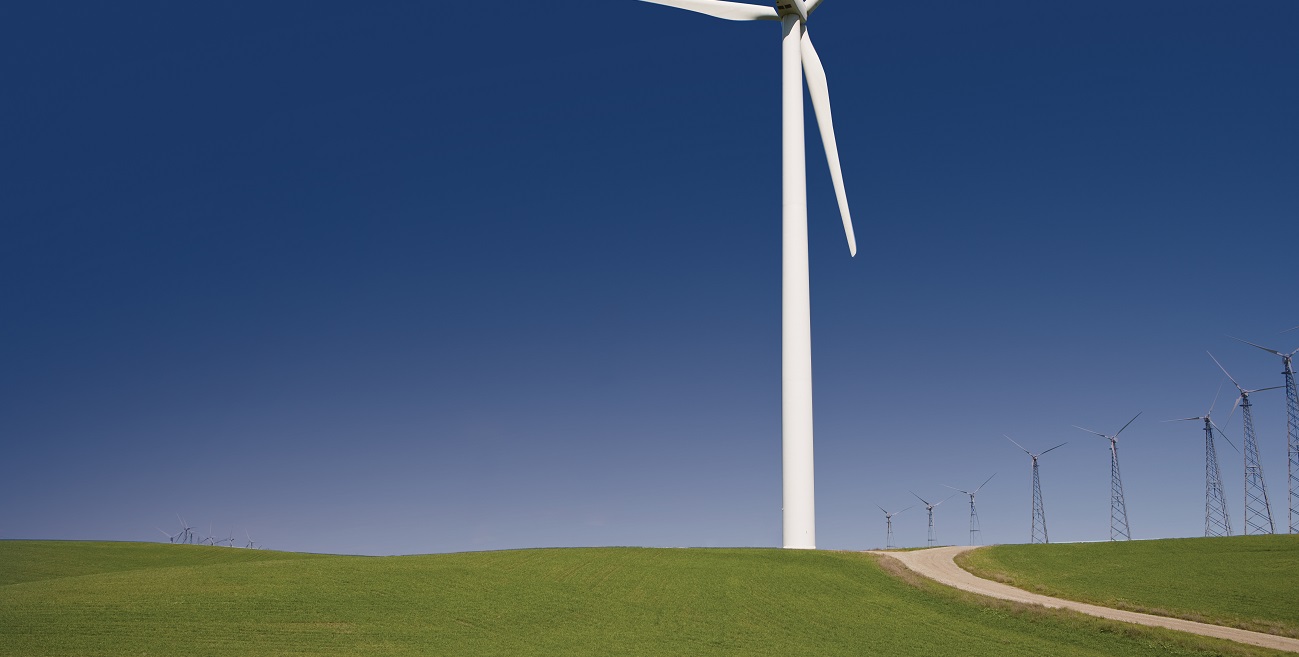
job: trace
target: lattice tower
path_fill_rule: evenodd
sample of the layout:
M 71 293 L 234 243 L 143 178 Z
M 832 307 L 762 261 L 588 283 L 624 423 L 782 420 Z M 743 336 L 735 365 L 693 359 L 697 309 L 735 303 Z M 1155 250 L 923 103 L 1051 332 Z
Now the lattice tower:
M 1117 440 L 1111 438 L 1111 495 L 1110 524 L 1111 540 L 1130 540 L 1130 533 L 1117 453 Z
M 1289 506 L 1289 533 L 1299 533 L 1299 393 L 1296 389 L 1296 383 L 1290 356 L 1284 356 L 1285 378 L 1287 401 L 1288 472 Z
M 1032 456 L 1032 512 L 1031 537 L 1030 543 L 1049 543 L 1041 491 L 1037 456 Z
M 970 502 L 970 514 L 969 535 L 970 545 L 981 545 L 981 531 L 976 508 L 974 494 L 969 494 Z
M 886 523 L 887 527 L 886 542 L 886 548 L 890 549 L 896 547 L 894 544 L 894 537 L 891 520 L 892 520 L 892 514 L 886 514 Z
M 1211 419 L 1205 416 L 1206 450 L 1206 491 L 1205 514 L 1205 536 L 1230 536 L 1232 533 L 1227 504 L 1222 484 L 1221 474 L 1217 458 L 1213 433 L 1214 427 Z
M 1241 402 L 1244 430 L 1244 463 L 1245 479 L 1244 483 L 1245 507 L 1244 534 L 1255 534 L 1274 533 L 1275 529 L 1268 499 L 1261 462 L 1260 462 L 1252 415 L 1252 406 L 1247 393 L 1242 393 Z
M 936 541 L 934 519 L 934 507 L 937 505 L 927 505 L 928 513 L 928 546 L 932 548 L 935 544 Z

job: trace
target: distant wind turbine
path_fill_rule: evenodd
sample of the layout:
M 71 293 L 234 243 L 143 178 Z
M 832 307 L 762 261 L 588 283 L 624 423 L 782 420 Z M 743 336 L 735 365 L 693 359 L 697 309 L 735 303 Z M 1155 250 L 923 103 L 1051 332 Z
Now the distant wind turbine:
M 1233 337 L 1233 339 L 1280 357 L 1283 364 L 1284 385 L 1287 399 L 1287 418 L 1288 506 L 1289 510 L 1288 521 L 1289 534 L 1299 533 L 1299 391 L 1296 387 L 1296 381 L 1292 363 L 1293 356 L 1299 353 L 1299 349 L 1286 353 Z
M 875 505 L 884 513 L 886 520 L 886 549 L 890 549 L 896 547 L 894 544 L 894 536 L 891 522 L 893 517 L 914 507 L 910 506 L 899 511 L 893 512 L 888 511 L 878 505 Z
M 207 535 L 200 543 L 215 546 L 216 538 L 213 532 L 214 524 L 210 523 L 209 531 Z
M 1032 517 L 1030 537 L 1030 543 L 1049 543 L 1040 484 L 1038 461 L 1040 457 L 1066 444 L 1062 443 L 1040 453 L 1033 453 L 1026 449 L 1007 435 L 1005 437 L 1023 451 L 1030 456 L 1032 463 Z
M 955 495 L 954 493 L 943 499 L 935 503 L 930 503 L 913 492 L 908 491 L 923 503 L 928 513 L 928 547 L 934 547 L 936 540 L 934 517 L 934 509 Z
M 181 524 L 182 528 L 182 537 L 181 542 L 188 544 L 193 542 L 193 527 L 189 526 L 185 520 L 177 513 L 177 517 Z
M 782 25 L 782 235 L 782 443 L 783 479 L 783 544 L 785 548 L 815 549 L 815 523 L 811 347 L 804 122 L 803 73 L 820 130 L 850 252 L 855 257 L 856 245 L 834 133 L 825 71 L 805 29 L 810 14 L 821 4 L 821 0 L 777 0 L 774 7 L 713 0 L 642 0 L 734 21 L 779 20 Z
M 975 496 L 981 489 L 985 485 L 997 474 L 995 473 L 972 491 L 969 491 L 945 485 L 944 486 L 965 494 L 969 496 L 970 508 L 970 518 L 969 535 L 970 545 L 981 545 L 981 532 L 975 504 Z
M 1248 395 L 1258 392 L 1280 388 L 1279 386 L 1252 390 L 1245 390 L 1209 352 L 1210 357 L 1236 387 L 1239 393 L 1228 420 L 1237 408 L 1241 408 L 1243 424 L 1244 490 L 1245 500 L 1243 533 L 1248 534 L 1275 533 L 1275 526 L 1271 512 L 1253 423 L 1252 406 Z
M 159 532 L 168 537 L 169 543 L 175 543 L 178 537 L 183 533 L 171 534 L 165 531 L 160 528 L 156 528 Z
M 1123 487 L 1121 479 L 1117 449 L 1118 436 L 1142 414 L 1140 412 L 1114 435 L 1108 435 L 1075 425 L 1074 427 L 1108 440 L 1110 444 L 1111 458 L 1111 498 L 1110 521 L 1110 540 L 1115 541 L 1121 539 L 1130 540 L 1130 532 L 1126 509 Z
M 1211 415 L 1222 388 L 1221 384 L 1208 412 L 1203 416 L 1167 420 L 1163 422 L 1190 421 L 1204 421 L 1206 462 L 1205 510 L 1205 536 L 1230 536 L 1232 532 L 1229 516 L 1228 506 L 1222 484 L 1221 473 L 1216 454 L 1214 435 L 1215 430 L 1235 449 L 1234 445 L 1220 428 L 1212 421 Z

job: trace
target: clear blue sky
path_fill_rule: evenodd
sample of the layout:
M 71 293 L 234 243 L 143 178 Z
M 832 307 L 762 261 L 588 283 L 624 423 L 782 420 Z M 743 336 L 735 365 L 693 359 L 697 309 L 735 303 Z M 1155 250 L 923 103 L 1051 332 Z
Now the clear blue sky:
M 0 538 L 154 540 L 182 514 L 192 523 L 288 550 L 380 554 L 577 545 L 772 546 L 780 544 L 779 325 L 779 26 L 727 22 L 629 0 L 575 3 L 429 3 L 39 3 L 0 11 L 0 438 Z M 1296 265 L 1299 218 L 1299 4 L 1292 2 L 894 3 L 826 0 L 810 24 L 827 71 L 860 253 L 849 259 L 816 131 L 808 130 L 819 547 L 845 549 L 883 545 L 881 506 L 893 508 L 998 474 L 979 497 L 986 541 L 1028 540 L 1030 463 L 1001 434 L 1037 449 L 1070 441 L 1041 462 L 1049 531 L 1056 541 L 1108 538 L 1108 445 L 1070 425 L 1112 431 L 1143 410 L 1120 444 L 1133 535 L 1137 538 L 1203 533 L 1203 440 L 1197 424 L 1157 422 L 1205 412 L 1222 378 L 1204 351 L 1211 350 L 1249 387 L 1281 384 L 1279 360 L 1229 341 L 1226 333 L 1289 350 L 1299 345 Z M 1283 395 L 1256 396 L 1257 423 L 1274 511 L 1281 525 L 1286 509 Z M 967 513 L 959 497 L 938 508 L 939 540 L 963 543 Z M 1234 526 L 1242 526 L 1241 457 L 1220 446 Z M 899 543 L 924 543 L 923 512 L 897 518 Z M 1239 413 L 1226 429 L 1239 442 Z

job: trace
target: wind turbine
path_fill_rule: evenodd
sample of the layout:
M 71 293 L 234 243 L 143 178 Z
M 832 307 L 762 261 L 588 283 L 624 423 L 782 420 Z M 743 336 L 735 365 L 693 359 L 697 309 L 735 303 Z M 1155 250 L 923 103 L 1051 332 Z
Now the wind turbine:
M 248 540 L 247 545 L 246 543 L 245 548 L 252 549 L 258 549 L 259 545 L 252 540 L 248 530 L 246 530 L 246 536 Z
M 193 535 L 192 531 L 194 528 L 188 525 L 186 521 L 177 513 L 177 517 L 181 524 L 182 528 L 181 536 L 182 538 L 181 542 L 186 543 L 191 543 L 193 539 Z
M 1237 338 L 1232 338 L 1282 358 L 1287 402 L 1288 487 L 1289 499 L 1288 529 L 1290 534 L 1299 533 L 1299 392 L 1296 388 L 1296 383 L 1292 363 L 1292 357 L 1299 352 L 1299 349 L 1285 353 Z
M 894 538 L 891 521 L 894 516 L 913 508 L 914 505 L 895 512 L 890 512 L 886 510 L 878 505 L 876 505 L 885 515 L 887 528 L 886 539 L 886 549 L 890 549 L 896 547 L 894 544 Z
M 1108 435 L 1075 425 L 1074 427 L 1108 440 L 1110 444 L 1111 458 L 1111 480 L 1110 541 L 1131 539 L 1117 452 L 1118 435 L 1142 414 L 1140 412 L 1114 435 Z
M 825 72 L 805 28 L 809 15 L 821 4 L 821 0 L 776 0 L 775 7 L 713 0 L 642 0 L 651 3 L 689 10 L 723 19 L 741 21 L 768 20 L 782 22 L 782 446 L 783 477 L 783 547 L 815 550 L 815 521 L 810 309 L 803 95 L 804 73 L 826 154 L 851 255 L 855 256 L 856 246 L 835 139 Z
M 214 524 L 210 523 L 208 535 L 199 543 L 215 546 L 216 539 L 213 533 Z
M 1257 533 L 1275 533 L 1275 527 L 1271 512 L 1261 463 L 1259 456 L 1249 395 L 1256 392 L 1275 389 L 1280 386 L 1246 391 L 1209 352 L 1210 357 L 1235 385 L 1240 393 L 1232 409 L 1232 415 L 1239 406 L 1243 417 L 1244 479 L 1245 512 L 1244 517 L 1244 534 Z
M 1032 461 L 1032 520 L 1030 536 L 1030 543 L 1049 543 L 1041 491 L 1038 464 L 1039 457 L 1066 444 L 1062 443 L 1043 452 L 1034 454 L 1006 435 L 1007 439 L 1029 455 Z
M 936 503 L 931 503 L 925 500 L 913 492 L 910 493 L 922 502 L 928 511 L 928 547 L 934 547 L 936 541 L 934 519 L 934 509 L 955 495 L 954 493 Z
M 956 491 L 963 493 L 969 496 L 970 506 L 970 545 L 981 545 L 981 531 L 978 519 L 975 503 L 975 497 L 978 491 L 994 477 L 995 473 L 973 491 L 969 491 L 945 485 L 944 486 Z
M 1221 384 L 1208 412 L 1203 416 L 1167 420 L 1163 422 L 1188 421 L 1204 421 L 1206 460 L 1205 536 L 1230 536 L 1232 532 L 1227 503 L 1222 485 L 1221 474 L 1216 454 L 1213 432 L 1216 430 L 1235 449 L 1234 445 L 1220 428 L 1210 418 L 1221 390 Z
M 180 533 L 174 534 L 170 534 L 160 528 L 155 527 L 159 532 L 168 537 L 170 543 L 175 543 L 177 538 L 182 535 Z

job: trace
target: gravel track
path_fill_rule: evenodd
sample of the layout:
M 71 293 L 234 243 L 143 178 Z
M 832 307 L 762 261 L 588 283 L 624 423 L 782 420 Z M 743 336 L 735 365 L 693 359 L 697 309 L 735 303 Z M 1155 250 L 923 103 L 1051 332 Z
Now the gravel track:
M 1299 653 L 1299 639 L 1295 639 L 1234 628 L 1115 609 L 1041 595 L 975 576 L 956 565 L 954 558 L 961 553 L 976 548 L 967 546 L 954 546 L 902 552 L 871 551 L 871 553 L 896 559 L 915 572 L 943 584 L 974 593 L 1002 599 L 1053 608 L 1062 608 L 1104 618 L 1143 625 L 1161 627 L 1284 651 Z

